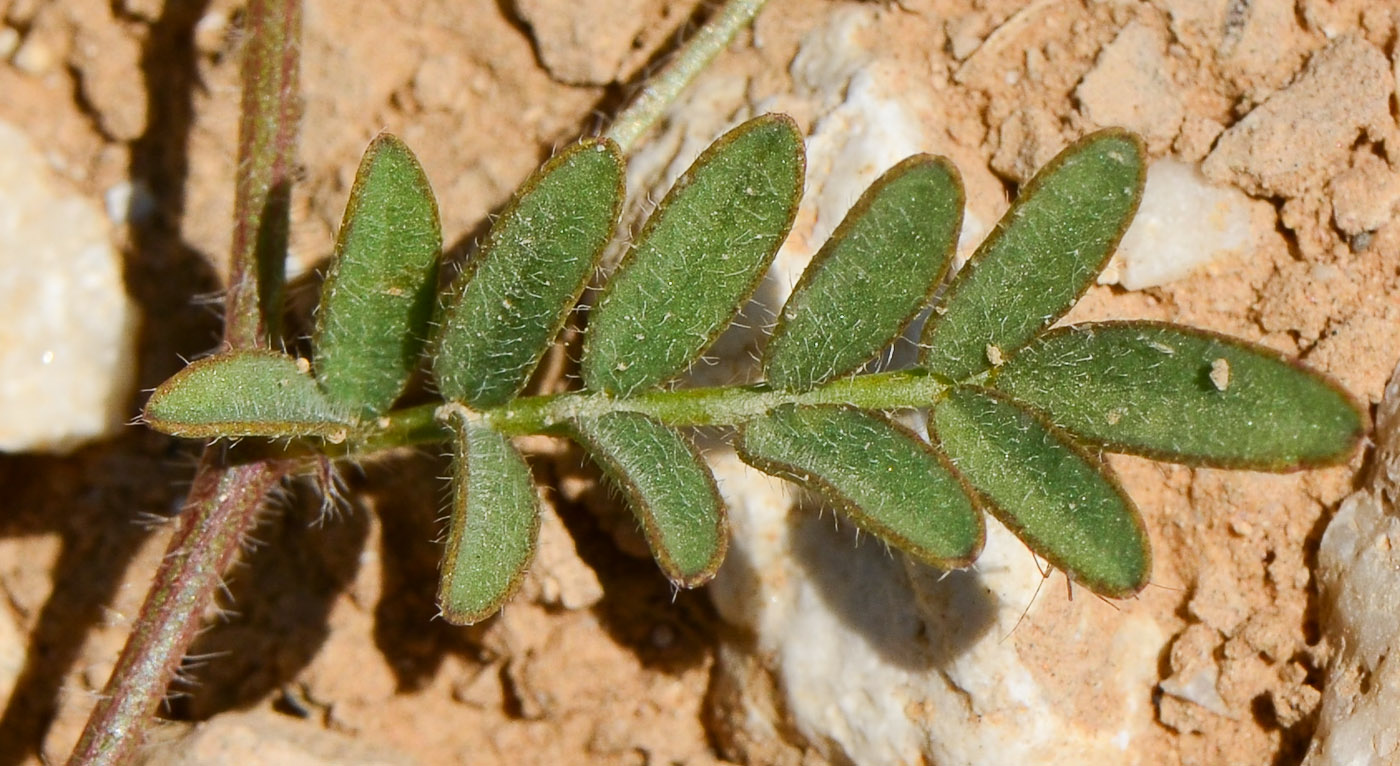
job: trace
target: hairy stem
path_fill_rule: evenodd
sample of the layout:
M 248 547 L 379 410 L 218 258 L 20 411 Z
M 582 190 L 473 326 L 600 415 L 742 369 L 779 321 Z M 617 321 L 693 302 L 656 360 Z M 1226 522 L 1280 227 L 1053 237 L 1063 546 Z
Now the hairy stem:
M 289 222 L 290 192 L 295 161 L 295 143 L 301 104 L 299 93 L 299 68 L 301 12 L 300 0 L 260 0 L 250 4 L 241 80 L 244 84 L 241 108 L 233 232 L 226 310 L 225 341 L 233 348 L 265 346 L 278 334 L 282 309 Z
M 293 464 L 263 461 L 229 467 L 221 450 L 210 447 L 202 457 L 186 507 L 128 641 L 69 761 L 71 766 L 115 766 L 131 760 L 175 674 L 266 495 L 293 468 Z M 226 308 L 225 342 L 234 349 L 268 346 L 280 318 L 288 222 L 288 204 L 299 101 L 298 82 L 301 0 L 253 0 L 248 10 L 234 227 Z
M 627 108 L 616 118 L 606 135 L 617 143 L 624 155 L 629 154 L 643 135 L 657 122 L 683 91 L 760 11 L 769 0 L 727 0 L 659 73 L 649 79 Z
M 212 450 L 207 450 L 194 481 L 186 508 L 134 628 L 69 763 L 90 766 L 114 766 L 130 761 L 188 648 L 198 632 L 215 591 L 239 549 L 240 542 L 252 526 L 267 493 L 277 485 L 287 469 L 263 462 L 227 468 L 221 467 Z
M 393 412 L 374 425 L 373 429 L 339 445 L 297 444 L 275 453 L 284 459 L 330 453 L 336 456 L 364 456 L 389 448 L 441 442 L 451 435 L 440 418 L 445 406 L 479 420 L 506 436 L 540 434 L 567 435 L 570 421 L 621 411 L 641 413 L 671 427 L 710 426 L 736 426 L 785 404 L 806 405 L 841 404 L 874 410 L 888 410 L 928 407 L 950 387 L 947 381 L 917 369 L 838 378 L 803 393 L 774 389 L 765 384 L 711 387 L 649 392 L 623 400 L 593 391 L 573 391 L 550 395 L 519 398 L 499 408 L 473 412 L 459 404 L 430 403 Z
M 774 389 L 765 384 L 687 389 L 649 392 L 625 399 L 618 399 L 597 392 L 579 391 L 549 396 L 521 398 L 508 406 L 477 413 L 478 417 L 503 434 L 562 433 L 570 420 L 600 416 L 610 412 L 623 411 L 643 414 L 669 426 L 736 426 L 785 404 L 805 405 L 842 404 L 864 409 L 887 410 L 930 406 L 946 389 L 946 382 L 919 369 L 840 378 L 805 392 L 792 392 Z

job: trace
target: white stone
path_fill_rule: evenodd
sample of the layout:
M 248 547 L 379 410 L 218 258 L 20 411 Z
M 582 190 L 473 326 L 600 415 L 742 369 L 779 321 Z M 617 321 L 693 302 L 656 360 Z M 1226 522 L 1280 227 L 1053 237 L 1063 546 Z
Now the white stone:
M 1325 632 L 1330 645 L 1338 649 L 1328 666 L 1317 726 L 1304 766 L 1363 766 L 1400 763 L 1400 721 L 1394 713 L 1400 709 L 1400 516 L 1395 505 L 1400 491 L 1400 367 L 1396 368 L 1377 416 L 1375 464 L 1369 486 L 1348 497 L 1324 532 L 1317 558 Z
M 1118 283 L 1131 291 L 1166 284 L 1186 276 L 1195 269 L 1222 256 L 1239 252 L 1251 241 L 1250 199 L 1237 189 L 1211 185 L 1194 165 L 1164 158 L 1152 163 L 1148 169 L 1142 201 L 1136 216 L 1124 236 L 1109 268 L 1100 275 L 1099 283 Z
M 1219 715 L 1225 716 L 1229 714 L 1228 708 L 1218 691 L 1219 667 L 1213 663 L 1204 666 L 1186 678 L 1169 677 L 1160 683 L 1161 692 L 1197 705 Z
M 820 247 L 867 188 L 888 169 L 908 157 L 925 149 L 924 129 L 896 99 L 883 92 L 872 69 L 863 69 L 854 74 L 845 90 L 845 98 L 828 113 L 817 121 L 807 143 L 807 180 L 803 203 L 815 211 L 815 222 L 808 237 L 810 246 Z
M 53 69 L 55 62 L 55 55 L 48 45 L 35 38 L 27 38 L 19 45 L 18 50 L 14 52 L 12 62 L 16 68 L 25 73 L 34 76 L 41 76 L 47 74 Z
M 868 45 L 862 43 L 861 34 L 871 25 L 872 8 L 852 5 L 833 16 L 829 22 L 809 33 L 791 66 L 796 99 L 815 105 L 821 112 L 807 141 L 807 174 L 799 226 L 778 256 L 775 272 L 788 272 L 793 281 L 867 187 L 889 168 L 913 154 L 929 151 L 929 127 L 908 109 L 898 90 L 890 84 L 901 75 L 881 61 L 872 61 Z M 988 232 L 988 225 L 967 209 L 960 234 L 958 253 L 963 260 Z M 788 283 L 778 296 L 785 299 L 792 285 Z M 811 221 L 810 229 L 800 228 L 803 221 Z
M 12 27 L 4 26 L 0 28 L 0 58 L 8 59 L 16 50 L 20 44 L 21 38 L 18 32 Z
M 875 20 L 871 8 L 851 5 L 835 11 L 825 23 L 809 32 L 805 37 L 789 68 L 797 95 L 807 100 L 814 101 L 824 111 L 835 107 L 843 100 L 847 84 L 872 63 L 872 53 L 868 43 L 863 39 Z
M 125 423 L 133 373 L 137 313 L 123 286 L 121 259 L 111 243 L 109 226 L 101 205 L 80 195 L 49 169 L 38 147 L 18 127 L 0 121 L 0 308 L 0 371 L 0 451 L 67 451 L 86 441 L 113 433 Z
M 721 655 L 718 672 L 740 676 L 739 689 L 774 688 L 803 741 L 831 762 L 868 764 L 1119 763 L 1135 737 L 1151 737 L 1154 714 L 1146 690 L 1156 682 L 1156 660 L 1168 635 L 1147 616 L 1085 600 L 1078 632 L 1096 638 L 1093 667 L 1064 670 L 1066 680 L 1109 667 L 1096 684 L 1121 702 L 1094 722 L 1078 719 L 1060 687 L 1035 671 L 1011 639 L 1042 578 L 1025 546 L 996 522 L 989 521 L 987 545 L 974 570 L 946 574 L 913 563 L 866 537 L 857 545 L 849 527 L 837 529 L 829 510 L 819 513 L 820 504 L 743 465 L 731 455 L 718 455 L 711 460 L 733 516 L 730 554 L 710 590 L 722 618 L 757 638 L 751 655 L 768 659 L 757 675 L 732 652 Z M 1110 630 L 1092 624 L 1106 615 Z

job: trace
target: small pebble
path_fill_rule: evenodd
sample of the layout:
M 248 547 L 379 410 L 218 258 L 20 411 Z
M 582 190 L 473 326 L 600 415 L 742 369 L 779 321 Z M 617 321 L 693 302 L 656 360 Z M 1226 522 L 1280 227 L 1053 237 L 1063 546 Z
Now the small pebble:
M 22 43 L 14 55 L 12 62 L 20 71 L 32 76 L 38 76 L 48 73 L 54 66 L 54 56 L 49 47 L 40 41 L 31 39 Z
M 82 196 L 57 175 L 39 146 L 19 127 L 0 121 L 0 245 L 0 371 L 0 451 L 67 451 L 86 441 L 114 433 L 130 418 L 129 403 L 135 356 L 136 309 L 124 290 L 121 259 L 111 242 L 110 226 L 100 203 Z
M 0 27 L 0 58 L 8 59 L 17 49 L 21 39 L 18 31 L 11 27 Z

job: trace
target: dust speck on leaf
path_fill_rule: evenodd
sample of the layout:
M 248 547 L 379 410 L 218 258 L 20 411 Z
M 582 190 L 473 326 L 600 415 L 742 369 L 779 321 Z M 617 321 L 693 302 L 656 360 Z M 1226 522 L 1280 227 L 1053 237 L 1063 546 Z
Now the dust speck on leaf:
M 1225 358 L 1217 358 L 1212 361 L 1209 377 L 1211 382 L 1217 390 L 1222 392 L 1226 391 L 1230 383 L 1230 366 L 1228 362 Z

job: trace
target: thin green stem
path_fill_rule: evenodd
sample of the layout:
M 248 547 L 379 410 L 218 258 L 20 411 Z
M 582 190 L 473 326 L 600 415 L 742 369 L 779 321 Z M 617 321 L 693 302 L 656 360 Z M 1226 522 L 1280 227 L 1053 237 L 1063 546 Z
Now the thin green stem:
M 913 370 L 841 378 L 805 392 L 792 392 L 774 389 L 764 384 L 648 392 L 631 398 L 619 399 L 597 392 L 579 391 L 549 396 L 522 398 L 506 406 L 477 414 L 499 432 L 512 436 L 539 433 L 563 433 L 570 421 L 600 416 L 611 412 L 624 411 L 646 415 L 669 426 L 736 426 L 783 405 L 847 404 L 865 409 L 885 410 L 929 406 L 948 388 L 942 381 L 919 370 Z
M 947 381 L 918 369 L 841 378 L 804 392 L 779 391 L 764 384 L 655 391 L 623 399 L 592 391 L 573 391 L 550 395 L 519 398 L 502 407 L 467 413 L 505 435 L 568 434 L 570 421 L 622 411 L 644 414 L 672 427 L 715 426 L 736 426 L 785 404 L 804 405 L 841 404 L 874 410 L 888 410 L 925 407 L 935 402 L 949 387 Z M 443 408 L 466 409 L 456 404 L 430 403 L 393 412 L 376 423 L 370 431 L 341 445 L 330 445 L 337 456 L 364 456 L 384 449 L 445 441 L 450 433 L 442 423 Z M 308 445 L 278 453 L 289 457 L 312 447 Z
M 606 135 L 617 143 L 624 155 L 629 154 L 643 135 L 656 123 L 682 92 L 762 9 L 769 0 L 727 0 L 691 39 L 687 41 L 660 73 L 648 79 L 639 93 L 613 123 Z

